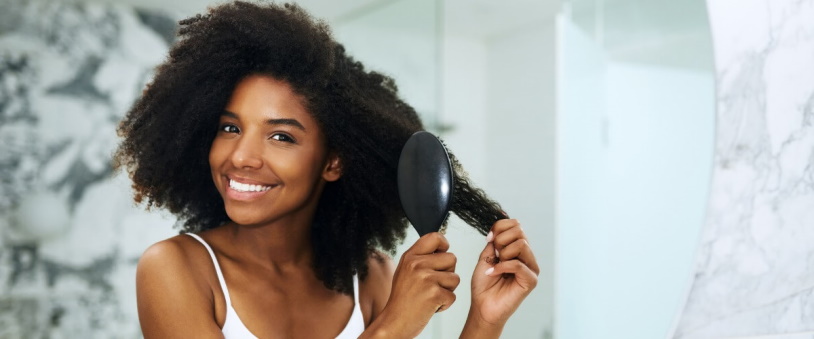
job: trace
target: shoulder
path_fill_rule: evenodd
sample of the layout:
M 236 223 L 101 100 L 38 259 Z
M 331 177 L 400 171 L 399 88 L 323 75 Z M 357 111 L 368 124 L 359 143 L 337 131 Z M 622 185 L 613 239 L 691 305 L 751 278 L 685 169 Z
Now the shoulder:
M 202 255 L 201 251 L 206 251 L 201 244 L 197 244 L 199 248 L 194 248 L 195 240 L 186 235 L 179 235 L 154 244 L 145 250 L 138 262 L 136 273 L 137 295 L 140 308 L 142 302 L 157 303 L 156 297 L 167 297 L 178 290 L 183 290 L 191 292 L 204 290 L 208 286 L 205 275 L 201 274 L 200 263 Z
M 156 243 L 147 248 L 139 259 L 137 271 L 137 276 L 146 273 L 150 274 L 148 278 L 153 277 L 153 274 L 163 272 L 182 273 L 188 271 L 199 262 L 201 256 L 206 250 L 202 245 L 189 236 L 182 234 Z
M 389 255 L 379 251 L 374 251 L 368 258 L 367 262 L 368 268 L 368 275 L 365 281 L 366 283 L 371 282 L 381 282 L 381 280 L 386 280 L 386 282 L 390 283 L 396 267 Z
M 386 254 L 375 250 L 369 257 L 367 261 L 368 273 L 365 279 L 360 282 L 360 302 L 367 304 L 369 312 L 365 312 L 365 319 L 367 324 L 370 324 L 383 309 L 389 299 L 391 288 L 393 275 L 395 270 L 395 265 L 392 259 Z
M 214 326 L 214 305 L 210 274 L 206 271 L 205 260 L 209 257 L 202 245 L 187 235 L 180 235 L 157 243 L 149 247 L 139 260 L 136 273 L 136 294 L 140 322 L 145 336 L 161 336 L 175 334 L 182 329 L 190 330 L 190 324 L 210 324 L 188 333 L 193 333 Z M 208 270 L 214 271 L 214 267 Z
M 217 278 L 211 258 L 207 250 L 200 242 L 185 234 L 181 234 L 154 244 L 145 250 L 139 260 L 136 273 L 137 283 L 137 288 L 150 286 L 142 286 L 157 284 L 166 289 L 174 289 L 178 288 L 191 289 L 195 291 L 204 291 L 210 295 L 213 279 L 217 286 Z
M 189 236 L 182 234 L 157 242 L 146 249 L 139 260 L 139 265 L 141 266 L 146 264 L 149 265 L 157 261 L 171 261 L 184 260 L 189 246 L 186 245 L 182 238 L 189 238 Z

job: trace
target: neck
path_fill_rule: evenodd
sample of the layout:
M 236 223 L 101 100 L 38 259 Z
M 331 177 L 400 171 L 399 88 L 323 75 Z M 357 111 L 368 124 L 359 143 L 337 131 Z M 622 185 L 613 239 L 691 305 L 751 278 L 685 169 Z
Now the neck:
M 310 269 L 313 261 L 313 250 L 311 242 L 311 220 L 296 221 L 292 220 L 281 220 L 271 224 L 263 225 L 239 225 L 232 222 L 227 225 L 228 235 L 232 247 L 237 249 L 246 258 L 259 264 L 279 271 L 292 267 L 301 268 L 306 267 Z

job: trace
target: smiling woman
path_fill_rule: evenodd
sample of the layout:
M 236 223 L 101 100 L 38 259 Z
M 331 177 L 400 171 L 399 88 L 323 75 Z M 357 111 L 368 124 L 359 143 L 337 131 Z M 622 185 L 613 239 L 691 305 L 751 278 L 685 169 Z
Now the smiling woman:
M 233 222 L 243 225 L 277 224 L 286 225 L 310 225 L 320 196 L 326 182 L 333 182 L 339 179 L 341 171 L 339 159 L 335 153 L 328 154 L 325 138 L 317 122 L 307 111 L 300 96 L 293 92 L 289 84 L 264 76 L 249 76 L 238 84 L 220 120 L 218 133 L 212 143 L 209 159 L 213 180 L 223 199 L 226 213 Z
M 129 170 L 138 201 L 146 200 L 149 206 L 164 207 L 180 217 L 185 233 L 150 246 L 138 262 L 137 285 L 139 316 L 145 337 L 311 337 L 416 337 L 435 313 L 447 309 L 456 299 L 454 291 L 461 280 L 455 272 L 456 259 L 443 235 L 437 232 L 425 235 L 403 254 L 397 267 L 384 252 L 392 253 L 405 234 L 406 223 L 397 192 L 396 171 L 400 150 L 410 135 L 424 128 L 414 109 L 399 98 L 393 79 L 368 70 L 348 56 L 323 23 L 314 20 L 298 6 L 233 2 L 181 22 L 180 41 L 171 49 L 168 61 L 158 68 L 155 78 L 124 119 L 118 131 L 125 138 L 117 153 L 118 164 Z M 539 269 L 519 222 L 506 218 L 499 206 L 470 184 L 457 162 L 453 211 L 487 238 L 478 262 L 472 277 L 472 305 L 461 337 L 498 337 L 506 321 L 535 286 Z

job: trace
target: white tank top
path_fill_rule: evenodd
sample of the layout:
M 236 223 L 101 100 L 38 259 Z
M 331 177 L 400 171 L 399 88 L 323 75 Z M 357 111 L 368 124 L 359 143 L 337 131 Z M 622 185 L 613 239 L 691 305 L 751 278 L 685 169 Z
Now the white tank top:
M 232 306 L 228 290 L 218 262 L 211 248 L 200 236 L 190 233 L 185 233 L 202 243 L 209 253 L 212 259 L 225 300 L 226 306 L 226 315 L 222 331 L 225 339 L 256 339 L 257 337 L 250 332 L 242 322 Z M 364 321 L 360 306 L 359 299 L 358 279 L 356 275 L 353 275 L 354 301 L 354 307 L 350 319 L 341 333 L 336 337 L 337 339 L 358 338 L 365 329 Z

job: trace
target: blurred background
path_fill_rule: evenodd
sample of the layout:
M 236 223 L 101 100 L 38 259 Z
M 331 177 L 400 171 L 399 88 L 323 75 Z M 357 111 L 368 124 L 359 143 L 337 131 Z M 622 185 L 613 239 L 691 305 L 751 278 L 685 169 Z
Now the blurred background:
M 337 39 L 364 65 L 395 77 L 402 96 L 419 111 L 429 129 L 440 135 L 462 162 L 473 180 L 522 222 L 541 267 L 539 285 L 505 326 L 504 338 L 653 338 L 814 337 L 814 204 L 814 1 L 772 0 L 343 0 L 302 0 L 296 2 L 331 25 Z M 135 266 L 144 248 L 178 232 L 173 215 L 134 205 L 127 175 L 112 171 L 110 157 L 118 142 L 114 127 L 136 99 L 173 42 L 177 20 L 205 11 L 210 0 L 88 0 L 84 1 L 0 0 L 0 338 L 140 338 L 135 299 Z M 462 280 L 455 306 L 433 318 L 421 338 L 457 338 L 467 314 L 469 278 L 485 240 L 454 217 L 447 232 Z M 401 250 L 418 238 L 411 232 Z

